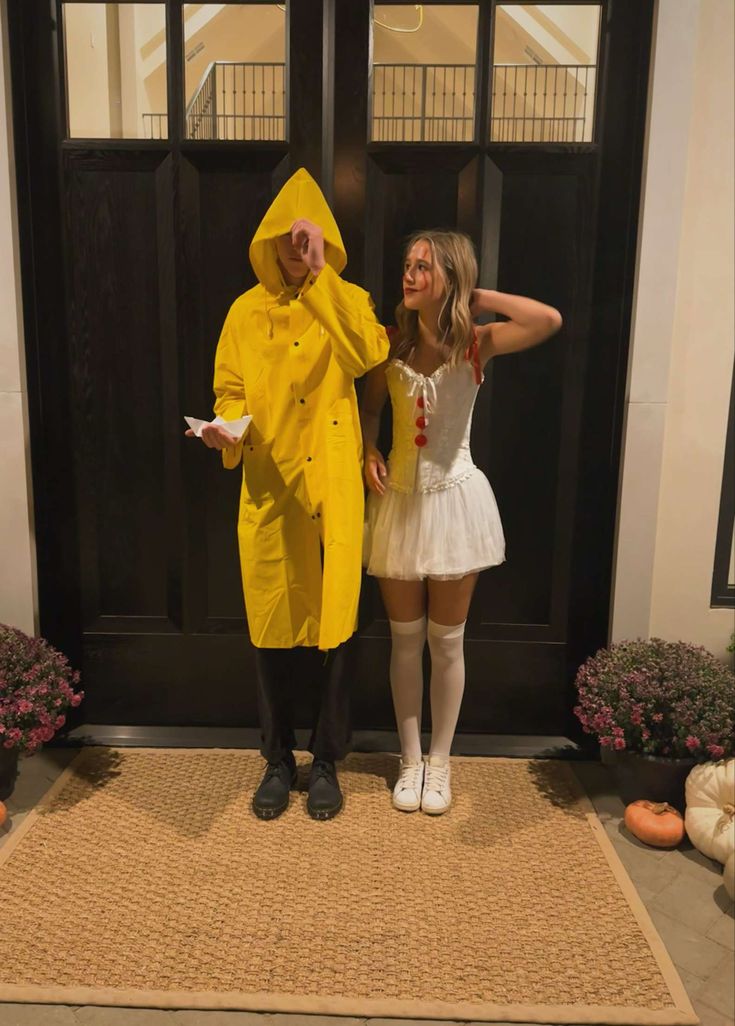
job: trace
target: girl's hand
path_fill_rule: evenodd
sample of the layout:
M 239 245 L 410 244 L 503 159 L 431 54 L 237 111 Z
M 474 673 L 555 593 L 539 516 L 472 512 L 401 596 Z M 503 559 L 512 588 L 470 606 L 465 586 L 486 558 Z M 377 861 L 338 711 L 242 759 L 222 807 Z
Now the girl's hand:
M 292 244 L 301 258 L 313 274 L 317 274 L 325 267 L 324 241 L 321 227 L 305 219 L 299 219 L 291 227 Z
M 386 489 L 382 479 L 387 476 L 387 469 L 381 453 L 375 447 L 369 447 L 366 451 L 364 466 L 364 475 L 368 488 L 376 494 L 383 495 Z
M 221 450 L 228 448 L 235 447 L 237 443 L 237 439 L 224 430 L 219 426 L 210 424 L 202 428 L 201 439 L 207 447 Z M 187 437 L 196 437 L 193 430 L 188 429 L 184 432 Z

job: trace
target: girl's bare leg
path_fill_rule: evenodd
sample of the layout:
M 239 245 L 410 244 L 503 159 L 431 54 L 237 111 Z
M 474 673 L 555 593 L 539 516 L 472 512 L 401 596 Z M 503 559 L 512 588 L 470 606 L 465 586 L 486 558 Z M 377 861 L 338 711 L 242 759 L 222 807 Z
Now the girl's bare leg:
M 429 617 L 433 622 L 449 626 L 462 624 L 466 621 L 470 604 L 479 575 L 478 573 L 473 573 L 456 580 L 443 581 L 439 580 L 428 580 L 428 605 Z

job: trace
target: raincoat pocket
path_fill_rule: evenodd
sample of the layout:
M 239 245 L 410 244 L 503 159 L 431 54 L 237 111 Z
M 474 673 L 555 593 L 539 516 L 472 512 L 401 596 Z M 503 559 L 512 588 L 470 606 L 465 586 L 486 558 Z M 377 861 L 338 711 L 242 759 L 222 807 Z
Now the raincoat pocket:
M 353 534 L 362 530 L 363 498 L 362 473 L 357 445 L 352 406 L 350 398 L 339 398 L 329 408 L 325 423 L 327 470 L 329 481 L 329 492 L 339 510 L 338 516 L 330 518 L 329 543 L 349 544 L 355 541 Z M 359 538 L 356 544 L 359 550 Z
M 349 398 L 341 398 L 334 401 L 329 408 L 326 419 L 326 444 L 330 477 L 341 476 L 345 472 L 347 464 L 357 464 L 357 455 L 355 447 L 355 434 L 353 420 L 352 405 Z
M 272 455 L 272 441 L 258 444 L 249 444 L 243 444 L 242 464 L 243 468 L 243 482 L 241 494 L 240 514 L 242 518 L 253 523 L 262 523 L 274 502 L 274 496 L 279 475 L 278 469 Z

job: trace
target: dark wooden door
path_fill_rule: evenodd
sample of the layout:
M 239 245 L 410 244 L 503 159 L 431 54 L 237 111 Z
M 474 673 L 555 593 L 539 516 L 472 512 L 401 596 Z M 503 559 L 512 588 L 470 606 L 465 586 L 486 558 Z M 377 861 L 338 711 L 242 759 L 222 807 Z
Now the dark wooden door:
M 575 144 L 487 142 L 494 3 L 479 4 L 475 142 L 441 143 L 370 143 L 370 0 L 292 0 L 289 7 L 288 143 L 184 139 L 183 60 L 168 59 L 169 138 L 155 141 L 71 140 L 66 136 L 61 5 L 29 0 L 10 5 L 31 406 L 42 630 L 81 666 L 87 698 L 82 712 L 87 723 L 255 725 L 252 649 L 247 641 L 234 530 L 239 483 L 207 450 L 182 438 L 183 414 L 210 410 L 212 359 L 220 326 L 231 301 L 254 281 L 247 259 L 247 244 L 274 192 L 292 170 L 303 164 L 320 179 L 342 229 L 350 259 L 345 276 L 368 287 L 386 324 L 399 296 L 401 239 L 416 227 L 457 225 L 477 244 L 483 286 L 536 296 L 558 307 L 565 317 L 562 333 L 537 350 L 495 361 L 479 396 L 473 432 L 473 452 L 495 488 L 508 538 L 507 563 L 482 576 L 467 629 L 467 693 L 459 729 L 479 733 L 574 734 L 572 677 L 580 659 L 606 642 L 621 421 L 651 23 L 651 4 L 618 0 L 603 5 L 595 141 Z M 388 629 L 372 580 L 363 589 L 354 687 L 356 727 L 379 729 L 393 726 L 387 681 Z M 183 54 L 181 2 L 166 3 L 169 54 Z
M 563 311 L 564 328 L 540 348 L 493 361 L 478 398 L 472 434 L 473 454 L 495 489 L 506 533 L 506 563 L 481 575 L 466 630 L 467 684 L 458 730 L 469 732 L 580 736 L 573 713 L 573 678 L 580 661 L 607 641 L 620 433 L 651 25 L 651 5 L 613 1 L 602 6 L 595 129 L 588 143 L 490 142 L 491 61 L 495 4 L 479 4 L 474 142 L 442 143 L 370 142 L 369 1 L 359 0 L 337 8 L 336 37 L 352 39 L 350 50 L 338 50 L 336 75 L 341 87 L 335 98 L 335 212 L 352 255 L 350 270 L 370 289 L 384 322 L 391 323 L 399 294 L 403 238 L 419 227 L 458 226 L 476 241 L 482 286 L 539 298 Z M 375 717 L 374 681 L 383 679 L 389 643 L 387 625 L 375 589 L 368 585 L 359 696 L 361 718 Z M 390 722 L 387 701 L 380 710 L 381 722 Z M 383 446 L 389 446 L 389 425 L 384 425 Z

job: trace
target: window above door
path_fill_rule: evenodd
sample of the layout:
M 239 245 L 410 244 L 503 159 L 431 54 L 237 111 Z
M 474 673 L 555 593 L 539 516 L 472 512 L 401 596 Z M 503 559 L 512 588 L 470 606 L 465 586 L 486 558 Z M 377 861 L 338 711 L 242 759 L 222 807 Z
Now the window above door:
M 373 142 L 472 142 L 475 134 L 475 97 L 478 14 L 478 5 L 422 5 L 404 3 L 399 5 L 375 4 L 373 19 L 373 51 L 371 133 Z
M 287 136 L 286 55 L 286 9 L 284 4 L 185 3 L 181 7 L 180 60 L 183 97 L 183 138 L 203 140 L 285 140 Z M 62 6 L 67 108 L 67 136 L 72 139 L 133 139 L 166 140 L 169 136 L 168 68 L 170 41 L 167 37 L 166 3 L 65 2 Z
M 597 4 L 514 4 L 498 4 L 495 17 L 490 132 L 491 142 L 581 143 L 593 141 L 601 7 Z
M 168 128 L 166 9 L 163 3 L 69 3 L 62 4 L 67 107 L 67 134 L 70 138 L 121 139 L 167 138 Z
M 601 3 L 526 4 L 510 2 L 496 5 L 493 23 L 486 21 L 484 30 L 492 39 L 489 118 L 481 128 L 481 143 L 576 143 L 593 141 L 601 10 Z M 383 3 L 374 6 L 372 27 L 373 53 L 370 128 L 372 142 L 411 143 L 464 143 L 476 141 L 476 108 L 481 79 L 478 58 L 483 49 L 482 26 L 478 4 L 447 3 L 443 4 Z
M 189 139 L 225 140 L 285 140 L 287 107 L 286 86 L 286 4 L 184 4 L 185 92 L 185 137 Z
M 531 4 L 511 1 L 494 5 L 492 18 L 480 3 L 378 3 L 373 7 L 371 61 L 369 72 L 369 140 L 379 143 L 577 144 L 594 142 L 602 3 Z M 68 138 L 73 139 L 120 139 L 226 141 L 282 141 L 288 139 L 287 4 L 258 2 L 243 3 L 99 2 L 62 2 Z

